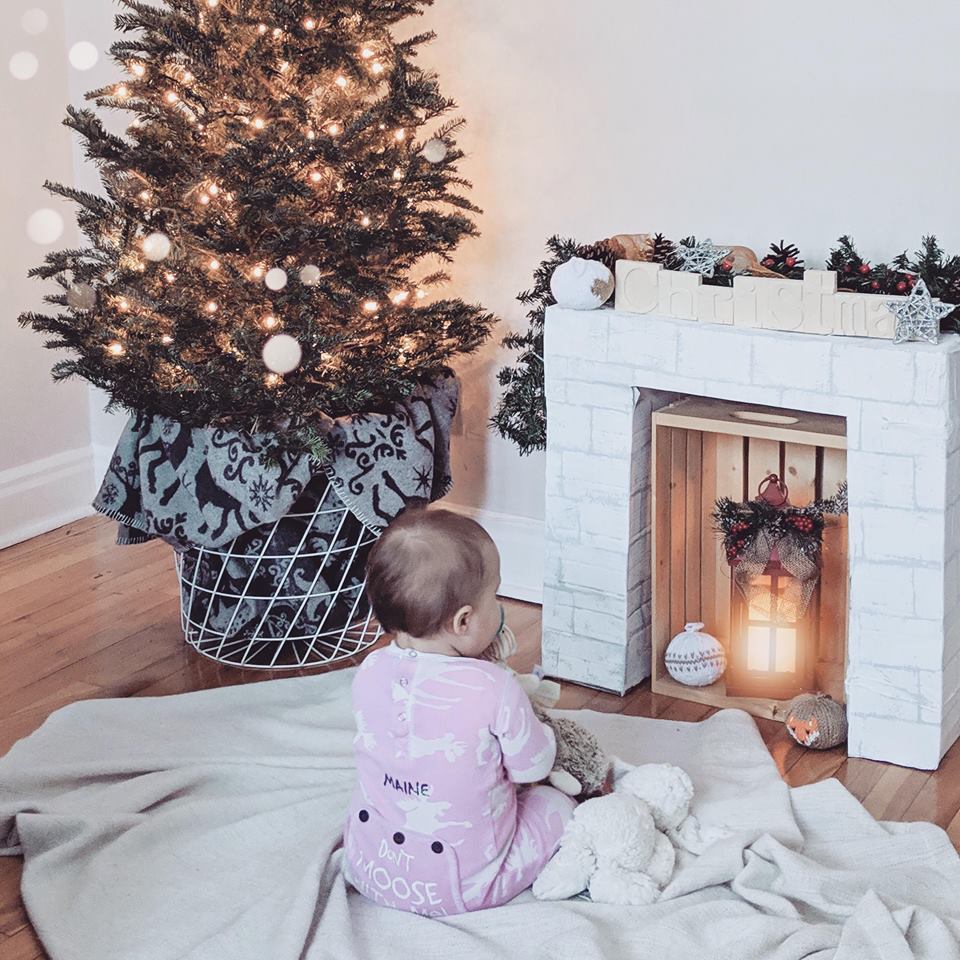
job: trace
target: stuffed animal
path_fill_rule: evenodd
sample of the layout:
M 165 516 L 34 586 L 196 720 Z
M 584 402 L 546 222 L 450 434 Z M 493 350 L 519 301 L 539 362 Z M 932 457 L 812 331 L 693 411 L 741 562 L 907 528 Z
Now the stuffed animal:
M 510 628 L 503 621 L 496 638 L 482 656 L 514 673 L 531 702 L 536 716 L 553 730 L 557 747 L 556 760 L 547 782 L 564 793 L 580 800 L 611 792 L 615 770 L 613 760 L 605 753 L 596 737 L 579 724 L 567 718 L 551 717 L 546 711 L 556 705 L 560 694 L 560 685 L 545 678 L 539 665 L 529 674 L 517 674 L 505 661 L 517 652 L 517 642 Z
M 542 900 L 566 899 L 587 890 L 593 901 L 626 905 L 643 905 L 655 902 L 673 874 L 676 861 L 676 846 L 698 854 L 720 834 L 704 838 L 696 819 L 689 813 L 694 790 L 690 779 L 680 768 L 667 764 L 650 764 L 632 768 L 618 762 L 615 788 L 612 794 L 589 800 L 578 806 L 566 828 L 558 851 L 543 870 L 533 885 L 533 895 Z

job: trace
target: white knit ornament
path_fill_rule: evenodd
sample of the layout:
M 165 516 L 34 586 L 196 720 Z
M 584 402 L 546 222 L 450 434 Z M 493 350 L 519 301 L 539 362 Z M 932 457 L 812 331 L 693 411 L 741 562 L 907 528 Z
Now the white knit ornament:
M 666 668 L 670 676 L 679 683 L 690 686 L 705 686 L 716 682 L 723 674 L 726 668 L 726 653 L 723 647 L 715 637 L 703 632 L 704 623 L 687 623 L 683 632 L 674 637 L 666 651 L 664 659 Z
M 592 310 L 601 307 L 615 291 L 615 281 L 612 272 L 602 263 L 575 257 L 555 269 L 550 282 L 551 291 L 556 302 L 562 307 L 580 310 Z
M 302 357 L 302 349 L 300 343 L 293 337 L 287 334 L 278 334 L 271 337 L 263 347 L 262 355 L 265 366 L 274 373 L 281 374 L 286 374 L 296 369 L 300 364 Z
M 169 238 L 166 234 L 159 232 L 154 232 L 145 237 L 142 243 L 142 247 L 144 255 L 148 260 L 155 262 L 161 261 L 167 257 L 171 250 L 171 242 Z

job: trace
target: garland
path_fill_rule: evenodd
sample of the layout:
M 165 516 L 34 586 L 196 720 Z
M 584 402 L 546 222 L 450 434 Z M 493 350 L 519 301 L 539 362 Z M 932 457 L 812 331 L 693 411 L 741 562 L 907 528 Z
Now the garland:
M 835 497 L 825 500 L 819 500 L 805 507 L 776 507 L 763 498 L 740 502 L 725 497 L 716 501 L 713 517 L 718 534 L 722 539 L 728 561 L 733 564 L 752 548 L 758 537 L 762 535 L 773 542 L 788 538 L 794 541 L 797 549 L 813 560 L 821 553 L 825 514 L 842 514 L 847 512 L 847 499 L 846 484 L 841 484 Z
M 502 346 L 518 354 L 512 365 L 507 365 L 497 373 L 502 392 L 490 425 L 498 434 L 516 444 L 522 456 L 546 447 L 546 411 L 543 370 L 543 327 L 546 309 L 555 303 L 550 290 L 550 277 L 558 265 L 575 256 L 601 261 L 613 270 L 618 255 L 606 240 L 587 245 L 554 235 L 547 242 L 548 255 L 535 270 L 533 287 L 516 298 L 527 307 L 528 331 L 509 335 L 502 340 Z M 906 296 L 922 278 L 932 298 L 960 306 L 960 256 L 945 253 L 933 235 L 923 237 L 920 249 L 911 255 L 905 251 L 888 262 L 874 264 L 861 257 L 851 237 L 843 235 L 829 254 L 825 268 L 837 272 L 839 290 L 884 295 Z M 803 279 L 805 263 L 796 245 L 782 241 L 771 244 L 760 265 L 788 279 Z M 658 233 L 653 238 L 652 262 L 662 263 L 666 269 L 680 269 L 681 261 L 676 257 L 677 246 L 697 246 L 697 239 L 691 236 L 675 242 Z M 704 285 L 733 286 L 735 274 L 730 260 L 719 262 L 712 277 L 703 277 Z M 960 309 L 952 311 L 942 322 L 943 330 L 960 333 Z
M 805 507 L 792 507 L 786 501 L 787 489 L 776 475 L 770 475 L 764 482 L 756 499 L 739 503 L 727 497 L 718 499 L 713 517 L 718 532 L 721 536 L 736 586 L 750 607 L 782 620 L 797 621 L 805 614 L 820 577 L 820 558 L 826 514 L 846 513 L 847 509 L 846 484 L 841 484 L 835 497 L 828 500 L 818 500 Z M 790 575 L 775 592 L 760 579 L 774 560 Z M 764 494 L 765 489 L 778 493 L 778 500 Z

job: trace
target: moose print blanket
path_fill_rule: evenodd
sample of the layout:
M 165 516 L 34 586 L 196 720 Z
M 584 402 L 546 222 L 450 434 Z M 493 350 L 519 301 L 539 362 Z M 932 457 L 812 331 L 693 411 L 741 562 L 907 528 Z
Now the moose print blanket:
M 422 387 L 391 413 L 358 415 L 328 421 L 325 438 L 333 457 L 321 467 L 306 454 L 281 457 L 279 463 L 261 463 L 261 453 L 270 438 L 265 434 L 250 434 L 214 427 L 188 428 L 173 420 L 141 414 L 132 416 L 120 439 L 94 503 L 95 510 L 120 522 L 119 543 L 139 543 L 159 537 L 181 551 L 192 547 L 219 548 L 245 532 L 286 517 L 314 479 L 331 483 L 345 505 L 370 528 L 381 529 L 412 501 L 431 502 L 443 496 L 450 488 L 449 433 L 458 402 L 459 384 L 452 373 L 427 387 Z

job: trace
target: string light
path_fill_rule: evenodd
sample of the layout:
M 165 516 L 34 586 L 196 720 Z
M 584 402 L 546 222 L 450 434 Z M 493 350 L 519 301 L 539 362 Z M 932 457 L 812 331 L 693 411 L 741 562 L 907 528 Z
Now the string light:
M 220 187 L 215 183 L 211 183 L 207 188 L 208 193 L 213 196 L 215 196 L 219 193 Z
M 113 356 L 122 356 L 125 352 L 124 346 L 118 341 L 114 341 L 106 346 L 107 352 Z
M 279 28 L 275 28 L 272 34 L 275 39 L 279 39 L 283 35 L 283 31 Z
M 264 119 L 259 117 L 255 117 L 253 121 L 253 125 L 255 129 L 260 130 L 264 129 L 266 123 Z
M 326 129 L 329 134 L 333 136 L 340 134 L 341 128 L 339 124 L 335 122 L 328 124 Z
M 194 76 L 189 70 L 184 72 L 182 76 L 182 80 L 186 83 L 190 83 L 194 80 Z
M 376 60 L 371 67 L 371 72 L 376 75 L 379 75 L 383 73 L 385 68 L 384 68 L 383 64 Z
M 146 72 L 146 68 L 144 64 L 138 62 L 134 62 L 130 64 L 129 70 L 136 76 L 142 78 Z
M 125 297 L 120 297 L 117 302 L 118 309 L 122 312 L 128 312 L 130 305 L 129 300 Z
M 206 303 L 205 308 L 206 312 L 213 314 L 217 312 L 219 308 L 216 302 L 211 300 Z
M 289 71 L 291 65 L 290 65 L 289 61 L 284 60 L 279 62 L 279 68 L 282 73 L 285 73 Z
M 398 181 L 403 180 L 403 172 L 401 168 L 398 167 L 394 169 L 392 176 L 393 180 Z
M 363 305 L 363 310 L 368 313 L 373 314 L 379 311 L 381 305 L 376 301 L 371 299 L 364 302 Z
M 348 85 L 349 82 L 347 76 L 339 75 L 335 81 L 336 85 L 342 89 L 345 89 Z
M 409 291 L 398 291 L 390 295 L 391 299 L 394 304 L 399 306 L 406 302 L 409 298 L 410 294 Z
M 168 346 L 174 342 L 174 338 L 169 334 L 165 334 L 161 336 L 161 343 Z
M 374 57 L 374 51 L 368 47 L 361 48 L 361 57 L 364 59 L 370 59 Z
M 176 280 L 176 274 L 171 271 L 166 271 L 164 275 L 165 282 L 171 283 Z
M 333 358 L 331 353 L 325 351 L 320 353 L 320 358 L 322 362 L 327 363 L 331 362 Z
M 129 87 L 125 84 L 121 84 L 115 89 L 114 96 L 120 98 L 126 98 L 129 94 Z
M 145 189 L 138 194 L 140 201 L 147 202 L 151 199 L 152 195 L 150 191 Z
M 308 140 L 314 140 L 316 135 L 314 131 L 311 129 L 309 129 L 306 135 Z
M 371 224 L 371 218 L 367 215 L 363 215 L 360 221 L 361 225 L 368 228 Z
M 426 298 L 427 294 L 423 289 L 418 289 L 416 292 L 416 297 L 421 300 Z
M 400 142 L 404 141 L 406 137 L 406 133 L 405 129 L 401 128 L 395 131 L 394 136 L 397 141 Z
M 311 31 L 315 29 L 317 25 L 316 20 L 312 18 L 308 17 L 303 21 L 303 25 L 306 30 Z
M 165 95 L 165 98 L 168 103 L 173 104 L 177 102 L 179 98 L 177 93 L 172 90 L 168 90 Z
M 275 373 L 269 373 L 264 376 L 264 381 L 267 387 L 273 388 L 279 386 L 282 382 L 282 377 Z
M 216 8 L 219 4 L 219 0 L 206 0 L 208 7 L 212 9 Z
M 323 177 L 322 173 L 317 170 L 313 170 L 309 175 L 310 180 L 314 183 L 318 183 L 322 181 Z
M 198 202 L 202 205 L 209 205 L 211 197 L 206 193 L 201 193 L 198 198 Z
M 216 258 L 212 258 L 209 262 L 208 266 L 211 271 L 217 271 L 220 269 L 221 265 L 220 261 Z
M 259 280 L 263 278 L 265 273 L 265 268 L 261 265 L 257 265 L 251 270 L 251 275 L 253 279 Z
M 262 326 L 267 330 L 274 330 L 279 324 L 279 322 L 275 315 L 270 314 L 263 317 L 262 321 Z

